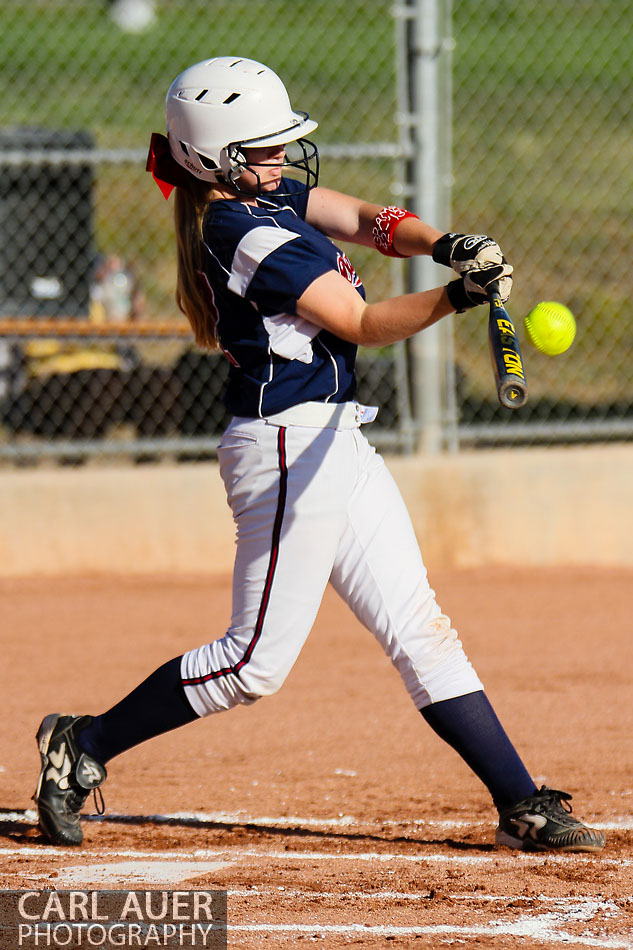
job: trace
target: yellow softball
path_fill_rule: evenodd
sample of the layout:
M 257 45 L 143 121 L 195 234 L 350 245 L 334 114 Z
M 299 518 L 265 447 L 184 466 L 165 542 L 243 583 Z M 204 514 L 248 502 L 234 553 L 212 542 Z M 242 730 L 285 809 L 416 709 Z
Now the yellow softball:
M 563 304 L 556 302 L 539 302 L 526 316 L 524 322 L 526 334 L 530 343 L 542 352 L 550 356 L 561 354 L 567 350 L 573 342 L 576 334 L 576 322 L 571 310 Z

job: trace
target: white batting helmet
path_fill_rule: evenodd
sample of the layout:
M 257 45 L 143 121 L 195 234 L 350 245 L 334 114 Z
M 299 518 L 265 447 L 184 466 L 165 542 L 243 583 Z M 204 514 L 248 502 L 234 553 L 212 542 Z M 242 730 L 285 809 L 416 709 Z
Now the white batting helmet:
M 293 111 L 285 86 L 275 72 L 259 62 L 242 58 L 225 56 L 203 61 L 188 68 L 175 79 L 168 90 L 165 103 L 166 129 L 172 155 L 179 164 L 200 180 L 214 182 L 221 178 L 235 185 L 247 164 L 241 148 L 278 145 L 294 142 L 301 144 L 302 160 L 285 162 L 306 172 L 306 188 L 314 187 L 318 173 L 318 154 L 315 145 L 303 141 L 303 136 L 315 130 L 318 124 L 305 113 Z M 308 163 L 316 159 L 316 171 L 310 169 Z

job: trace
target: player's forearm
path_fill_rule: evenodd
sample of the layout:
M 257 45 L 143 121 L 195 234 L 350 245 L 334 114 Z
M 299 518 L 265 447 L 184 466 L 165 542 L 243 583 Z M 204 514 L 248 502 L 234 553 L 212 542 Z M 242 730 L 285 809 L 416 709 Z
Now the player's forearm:
M 445 233 L 414 217 L 406 217 L 398 224 L 393 234 L 393 247 L 401 256 L 408 257 L 419 255 L 431 255 L 434 243 Z
M 329 271 L 312 282 L 297 302 L 296 314 L 349 342 L 368 347 L 384 346 L 409 337 L 433 324 L 454 310 L 444 287 L 397 297 L 375 303 L 367 304 L 348 281 L 336 272 Z
M 381 205 L 374 204 L 330 189 L 319 187 L 310 193 L 307 217 L 308 222 L 312 224 L 335 241 L 347 241 L 364 246 L 373 247 L 376 218 L 382 209 Z M 430 255 L 434 244 L 444 233 L 415 217 L 409 217 L 399 223 L 394 232 L 393 247 L 401 256 Z
M 454 310 L 449 301 L 445 287 L 439 287 L 426 291 L 419 292 L 365 305 L 358 323 L 358 337 L 353 342 L 370 347 L 384 346 L 410 337 L 436 323 Z

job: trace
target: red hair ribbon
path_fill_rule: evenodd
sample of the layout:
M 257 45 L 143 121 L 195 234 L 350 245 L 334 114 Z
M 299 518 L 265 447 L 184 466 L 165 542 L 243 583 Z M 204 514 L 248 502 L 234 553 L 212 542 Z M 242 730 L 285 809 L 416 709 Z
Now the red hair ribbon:
M 166 200 L 168 199 L 174 187 L 188 185 L 191 177 L 189 173 L 176 162 L 172 155 L 167 137 L 160 133 L 153 132 L 151 137 L 146 166 L 146 170 L 151 174 Z

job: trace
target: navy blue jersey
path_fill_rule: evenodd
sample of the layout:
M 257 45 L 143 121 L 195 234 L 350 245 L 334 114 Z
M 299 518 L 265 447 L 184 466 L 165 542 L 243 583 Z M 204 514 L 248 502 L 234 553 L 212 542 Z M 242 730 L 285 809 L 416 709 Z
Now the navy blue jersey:
M 256 417 L 271 415 L 304 401 L 342 402 L 353 399 L 357 385 L 354 370 L 356 347 L 296 315 L 296 302 L 314 279 L 333 269 L 349 279 L 364 298 L 364 289 L 346 255 L 319 231 L 305 221 L 308 194 L 304 192 L 281 198 L 273 193 L 259 199 L 257 207 L 232 200 L 212 201 L 203 223 L 203 238 L 207 250 L 205 270 L 211 292 L 208 296 L 214 307 L 220 344 L 231 365 L 224 402 L 233 415 Z M 283 179 L 279 190 L 290 193 L 303 187 L 298 181 Z

